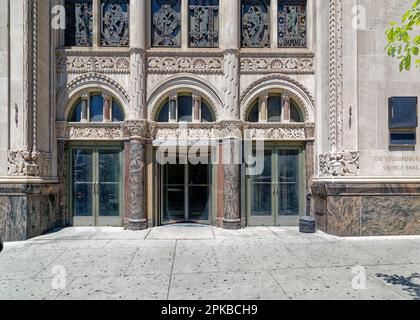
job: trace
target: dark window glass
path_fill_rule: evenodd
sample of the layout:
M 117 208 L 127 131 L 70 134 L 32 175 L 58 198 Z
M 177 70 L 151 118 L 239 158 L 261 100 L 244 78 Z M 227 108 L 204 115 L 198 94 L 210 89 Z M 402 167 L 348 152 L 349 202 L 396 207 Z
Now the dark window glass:
M 417 112 L 417 97 L 393 97 L 389 99 L 389 129 L 410 129 L 417 128 L 418 124 L 417 117 L 418 110 Z
M 267 105 L 268 111 L 268 122 L 280 122 L 281 120 L 282 101 L 281 96 L 269 96 Z
M 82 104 L 81 100 L 79 100 L 73 109 L 69 120 L 71 122 L 81 122 L 81 112 Z
M 188 96 L 179 96 L 178 99 L 178 117 L 180 122 L 192 122 L 192 98 L 189 94 Z
M 101 0 L 101 46 L 127 46 L 129 43 L 129 0 Z
M 203 100 L 202 99 L 201 106 L 201 118 L 202 122 L 215 122 L 215 118 L 211 109 L 209 105 Z
M 65 2 L 66 16 L 65 45 L 68 46 L 92 46 L 93 26 L 93 11 L 92 0 L 68 0 Z
M 152 0 L 152 46 L 157 47 L 179 47 L 181 44 L 181 0 Z
M 121 107 L 117 102 L 113 100 L 112 113 L 112 121 L 116 122 L 120 122 L 124 121 L 124 115 Z
M 295 122 L 299 123 L 304 122 L 304 120 L 300 111 L 300 109 L 299 107 L 294 100 L 291 99 L 290 102 L 290 116 L 291 122 Z
M 158 115 L 157 122 L 169 122 L 169 100 L 167 100 L 161 109 Z
M 393 145 L 415 145 L 416 143 L 416 134 L 414 133 L 391 133 L 390 136 L 390 144 Z
M 102 122 L 103 120 L 103 99 L 102 95 L 92 95 L 90 101 L 90 120 L 93 122 Z
M 191 47 L 218 47 L 219 43 L 219 0 L 189 0 L 189 39 Z
M 253 106 L 252 106 L 247 118 L 247 121 L 252 123 L 256 123 L 259 122 L 259 101 L 255 102 Z
M 269 15 L 269 8 L 270 0 L 242 0 L 242 47 L 268 47 L 270 44 Z
M 279 0 L 278 5 L 278 46 L 282 48 L 302 48 L 307 46 L 307 15 L 306 10 L 307 4 L 307 0 Z

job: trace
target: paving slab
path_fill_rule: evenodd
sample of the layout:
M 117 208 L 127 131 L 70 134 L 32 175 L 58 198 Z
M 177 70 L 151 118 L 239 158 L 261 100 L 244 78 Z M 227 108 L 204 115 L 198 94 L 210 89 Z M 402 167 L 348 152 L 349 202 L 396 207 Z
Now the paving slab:
M 200 239 L 213 240 L 214 238 L 213 227 L 204 225 L 184 224 L 179 224 L 175 225 L 171 225 L 159 227 L 155 228 L 151 230 L 147 237 L 148 240 L 196 240 Z

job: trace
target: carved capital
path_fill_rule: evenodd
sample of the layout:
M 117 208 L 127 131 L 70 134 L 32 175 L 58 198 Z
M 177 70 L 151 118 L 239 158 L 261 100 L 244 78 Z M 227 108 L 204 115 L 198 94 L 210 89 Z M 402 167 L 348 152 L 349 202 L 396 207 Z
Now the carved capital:
M 242 121 L 232 120 L 227 120 L 225 121 L 221 121 L 219 124 L 220 130 L 219 128 L 220 137 L 221 139 L 225 139 L 234 138 L 241 139 L 243 136 L 242 132 L 243 128 L 243 123 Z
M 320 173 L 322 176 L 333 177 L 359 176 L 360 164 L 359 159 L 360 155 L 359 151 L 341 151 L 339 152 L 332 152 L 321 154 L 319 158 L 320 162 Z
M 146 120 L 129 120 L 124 123 L 122 127 L 124 135 L 124 136 L 130 139 L 148 139 L 149 135 L 148 124 Z

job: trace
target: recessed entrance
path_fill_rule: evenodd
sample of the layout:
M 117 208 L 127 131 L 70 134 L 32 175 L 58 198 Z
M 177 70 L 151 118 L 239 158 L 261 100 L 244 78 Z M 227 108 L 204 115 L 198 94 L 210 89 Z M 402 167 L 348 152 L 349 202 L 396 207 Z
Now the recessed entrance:
M 160 202 L 161 220 L 162 224 L 166 224 L 180 222 L 186 222 L 209 223 L 211 214 L 212 184 L 212 164 L 167 164 L 159 166 L 160 176 Z
M 303 170 L 303 153 L 302 148 L 275 148 L 265 149 L 264 154 L 264 168 L 261 174 L 248 177 L 248 225 L 281 225 L 286 226 L 298 224 L 298 220 L 303 208 Z
M 122 194 L 122 148 L 118 147 L 99 147 L 95 148 L 87 147 L 76 147 L 70 149 L 70 209 L 73 215 L 73 226 L 122 226 L 122 214 L 123 209 Z

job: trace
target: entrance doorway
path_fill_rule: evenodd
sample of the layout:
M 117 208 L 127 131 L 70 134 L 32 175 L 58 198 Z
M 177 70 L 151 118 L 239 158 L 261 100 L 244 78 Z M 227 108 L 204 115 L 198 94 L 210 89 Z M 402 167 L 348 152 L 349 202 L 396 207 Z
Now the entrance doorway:
M 161 224 L 167 224 L 181 222 L 191 222 L 207 224 L 210 222 L 212 197 L 212 164 L 167 164 L 160 166 L 160 192 Z
M 273 226 L 277 225 L 290 226 L 298 225 L 300 215 L 302 214 L 304 206 L 304 187 L 303 152 L 302 148 L 297 147 L 295 148 L 273 148 L 265 149 L 264 154 L 264 168 L 262 174 L 248 177 L 248 224 L 255 226 Z
M 122 151 L 122 147 L 71 147 L 70 152 L 70 211 L 73 216 L 73 226 L 122 226 L 123 199 Z

